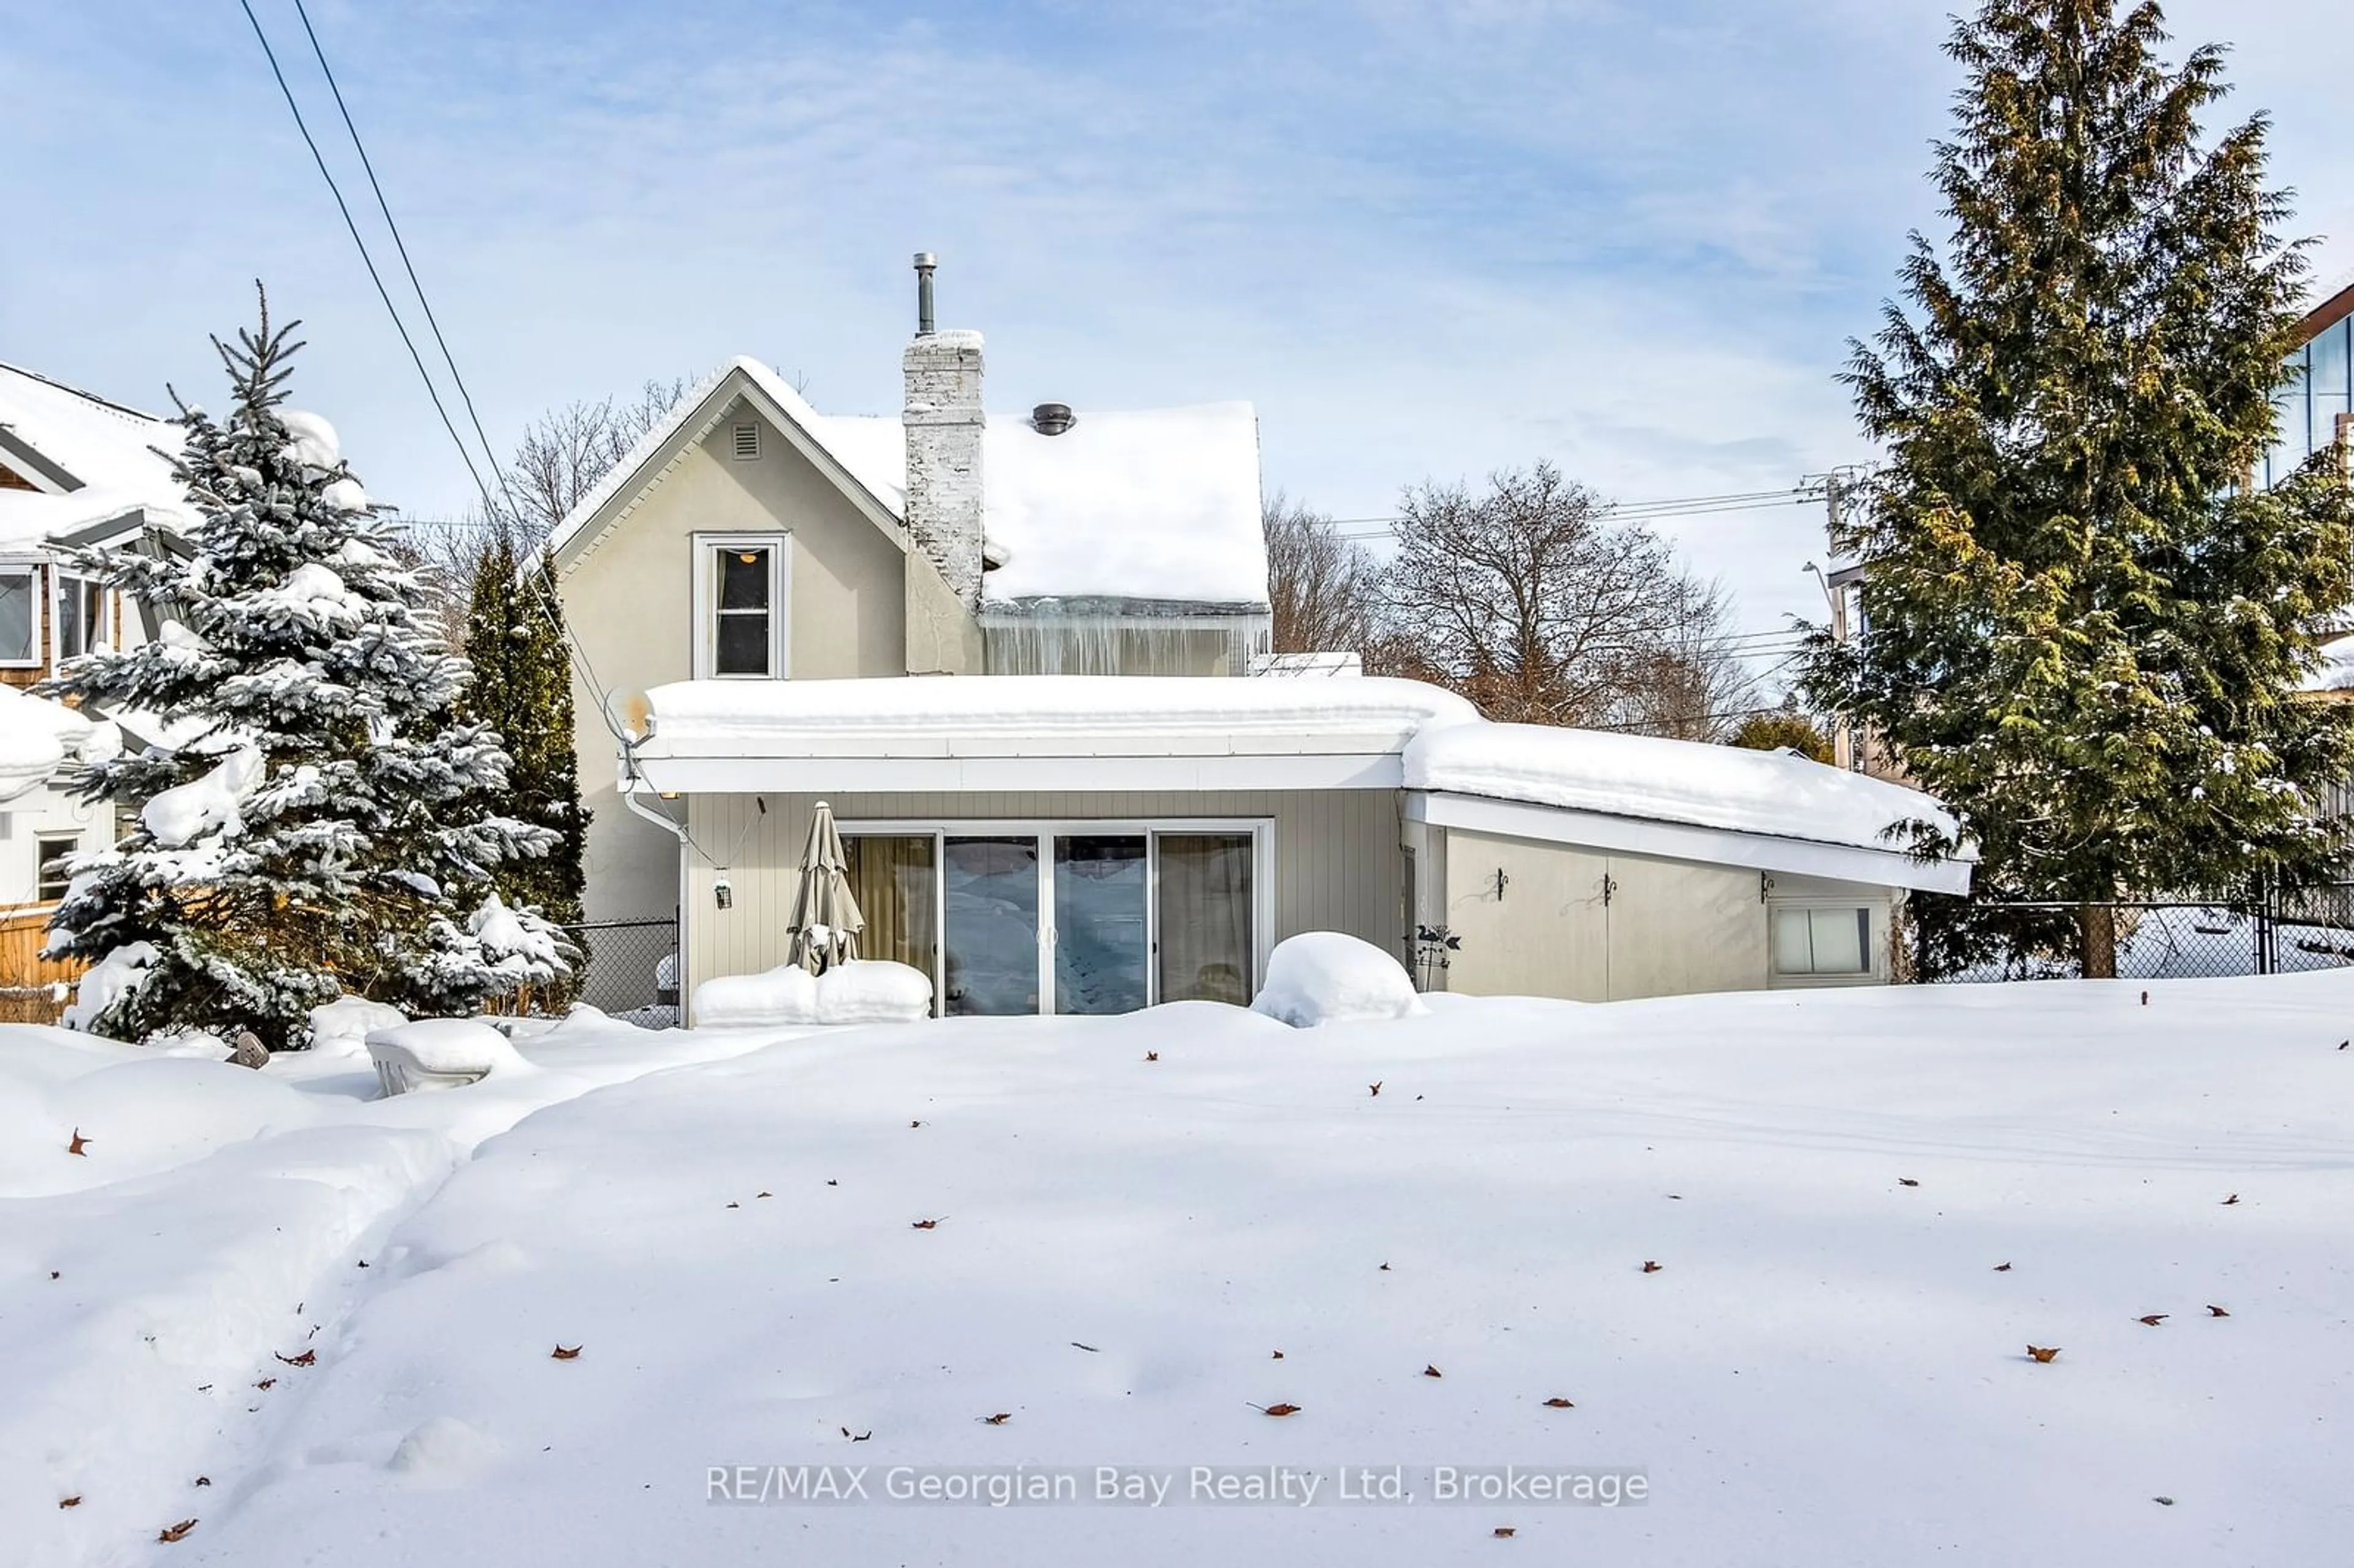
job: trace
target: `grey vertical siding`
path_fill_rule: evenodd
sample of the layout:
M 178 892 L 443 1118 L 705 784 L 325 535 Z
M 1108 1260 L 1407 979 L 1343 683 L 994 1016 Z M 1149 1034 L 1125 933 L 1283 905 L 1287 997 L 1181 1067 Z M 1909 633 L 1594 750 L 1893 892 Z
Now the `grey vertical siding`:
M 1341 930 L 1403 956 L 1403 869 L 1399 794 L 1389 789 L 1299 791 L 1141 792 L 1126 791 L 858 793 L 692 796 L 687 818 L 696 848 L 688 854 L 686 986 L 720 975 L 756 972 L 784 962 L 799 862 L 816 800 L 827 799 L 840 821 L 1161 821 L 1214 818 L 1271 821 L 1272 861 L 1258 869 L 1272 884 L 1274 941 L 1307 930 Z M 712 883 L 724 874 L 732 886 L 732 907 L 717 910 Z

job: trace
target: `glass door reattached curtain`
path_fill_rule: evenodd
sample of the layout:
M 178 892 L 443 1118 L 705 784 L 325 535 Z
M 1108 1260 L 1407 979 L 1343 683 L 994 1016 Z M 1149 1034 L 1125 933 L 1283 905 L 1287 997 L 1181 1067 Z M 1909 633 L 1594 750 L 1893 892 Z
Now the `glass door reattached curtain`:
M 861 954 L 907 964 L 933 976 L 944 1016 L 1123 1014 L 1157 1002 L 1201 1000 L 1246 1006 L 1255 990 L 1258 927 L 1257 836 L 1247 825 L 1156 832 L 1148 825 L 1069 823 L 954 831 L 896 828 L 843 832 L 851 888 L 867 919 Z

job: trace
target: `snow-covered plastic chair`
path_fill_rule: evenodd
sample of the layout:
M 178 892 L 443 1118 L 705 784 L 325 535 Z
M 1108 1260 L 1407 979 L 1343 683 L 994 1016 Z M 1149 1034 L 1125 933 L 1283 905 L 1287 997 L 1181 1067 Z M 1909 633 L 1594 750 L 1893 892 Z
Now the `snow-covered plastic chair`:
M 459 1087 L 479 1082 L 495 1069 L 521 1063 L 512 1045 L 495 1028 L 479 1020 L 433 1019 L 370 1031 L 365 1043 L 376 1067 L 383 1095 L 387 1097 L 422 1089 Z

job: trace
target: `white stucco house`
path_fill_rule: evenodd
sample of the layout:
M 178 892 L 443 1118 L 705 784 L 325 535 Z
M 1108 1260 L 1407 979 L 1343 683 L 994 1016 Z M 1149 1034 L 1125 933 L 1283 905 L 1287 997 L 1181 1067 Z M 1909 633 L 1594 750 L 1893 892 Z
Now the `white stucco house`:
M 918 331 L 903 353 L 906 402 L 895 417 L 822 415 L 757 360 L 736 359 L 699 385 L 559 527 L 552 540 L 577 660 L 590 919 L 678 918 L 680 988 L 783 962 L 801 850 L 817 800 L 835 812 L 867 925 L 861 951 L 929 973 L 943 1013 L 1114 1012 L 1178 999 L 1249 1000 L 1276 941 L 1305 929 L 1344 930 L 1397 954 L 1426 986 L 1596 1000 L 1749 987 L 1873 983 L 1891 978 L 1891 915 L 1907 895 L 1964 892 L 1968 865 L 1912 860 L 1887 836 L 1900 822 L 1944 817 L 1918 792 L 1789 757 L 1611 735 L 1492 725 L 1442 689 L 1352 674 L 1350 662 L 1271 659 L 1255 413 L 1244 403 L 1129 413 L 1045 401 L 1014 416 L 985 411 L 981 335 L 933 329 L 928 258 L 919 258 Z
M 37 738 L 46 730 L 62 747 L 47 773 L 0 801 L 0 927 L 39 922 L 64 889 L 63 857 L 115 842 L 115 826 L 104 810 L 76 800 L 62 787 L 65 773 L 89 746 L 120 744 L 119 728 L 26 691 L 92 647 L 139 642 L 154 634 L 156 612 L 77 574 L 63 553 L 75 547 L 139 541 L 143 547 L 175 548 L 179 528 L 192 518 L 168 455 L 180 450 L 182 431 L 175 424 L 23 368 L 0 363 L 0 687 L 12 688 L 11 699 L 0 704 L 0 727 L 21 738 L 0 748 L 26 758 L 42 753 Z

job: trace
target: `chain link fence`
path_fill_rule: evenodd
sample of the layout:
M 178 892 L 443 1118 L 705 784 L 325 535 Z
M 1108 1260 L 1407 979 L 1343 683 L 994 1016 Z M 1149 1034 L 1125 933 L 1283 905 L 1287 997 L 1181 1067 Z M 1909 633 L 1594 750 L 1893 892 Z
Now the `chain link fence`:
M 2106 905 L 2115 922 L 2118 979 L 2218 978 L 2306 971 L 2354 966 L 2354 883 L 2338 883 L 2272 892 L 2241 900 L 2123 902 Z M 2074 954 L 2042 951 L 1983 963 L 1947 977 L 1947 983 L 2074 978 L 2081 972 Z M 1989 910 L 2073 919 L 2079 906 L 2061 904 L 1998 904 Z
M 584 955 L 576 998 L 615 1016 L 654 1028 L 676 1026 L 682 1017 L 677 992 L 679 930 L 675 918 L 589 922 L 563 928 Z

